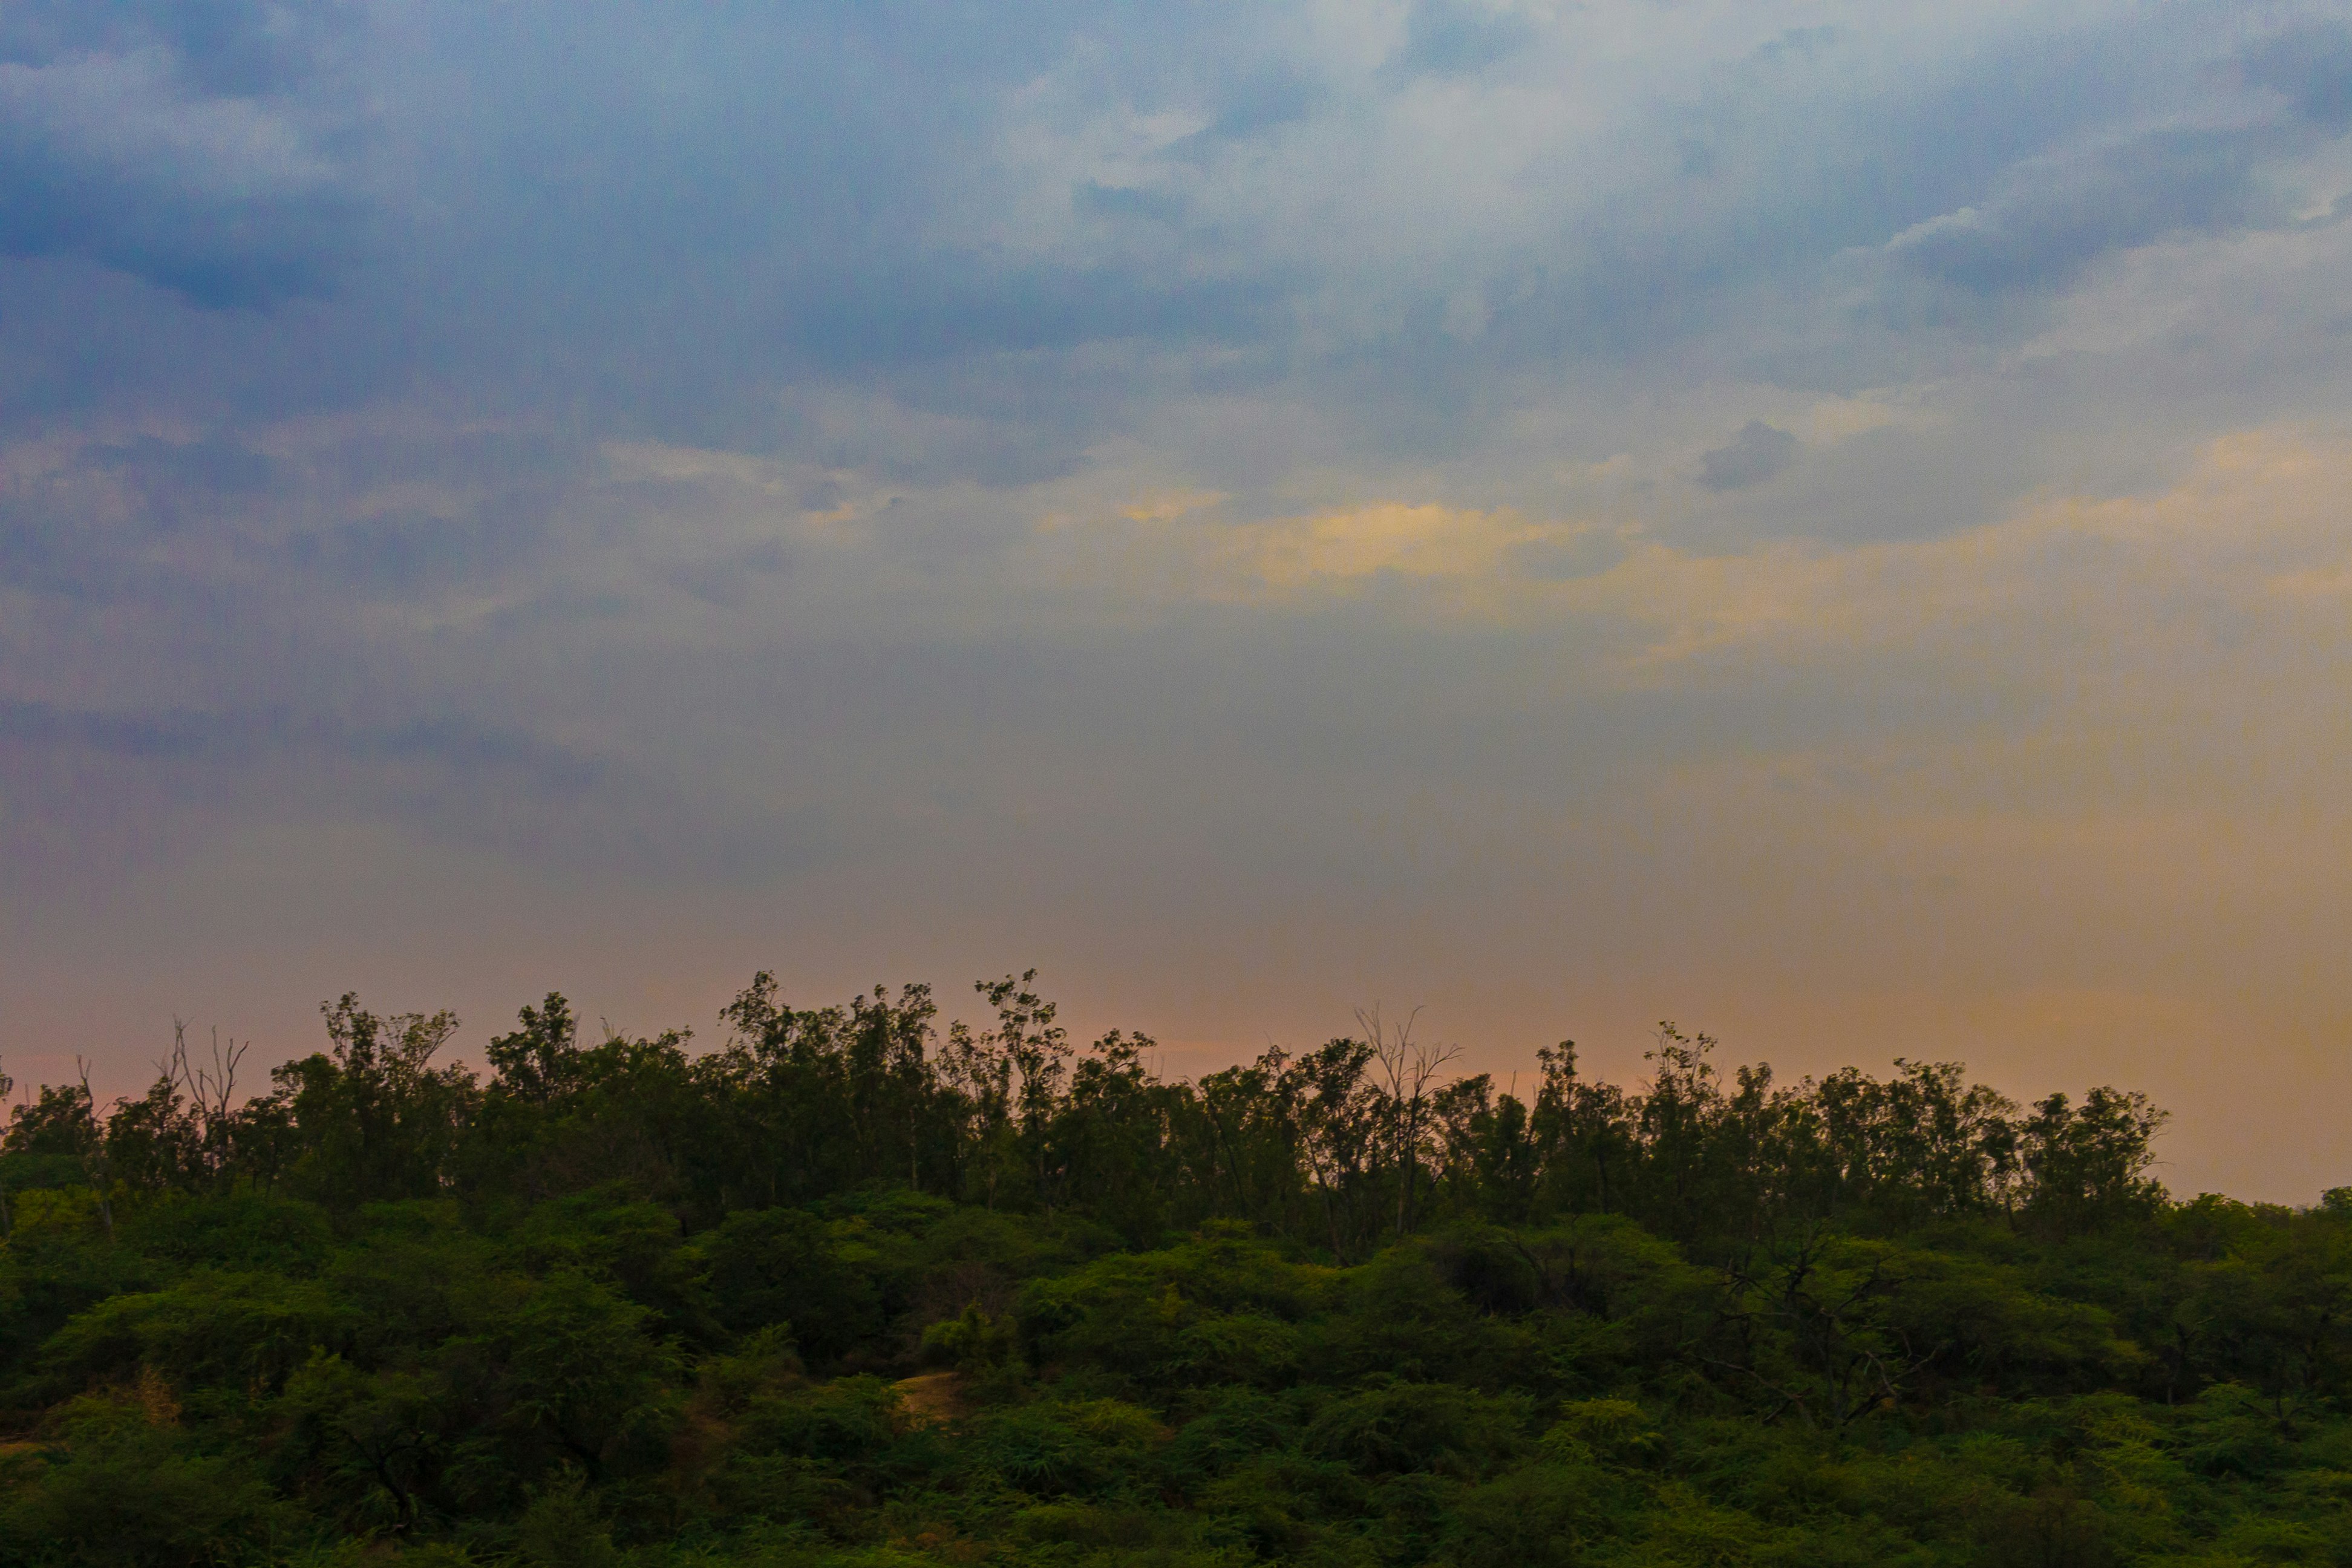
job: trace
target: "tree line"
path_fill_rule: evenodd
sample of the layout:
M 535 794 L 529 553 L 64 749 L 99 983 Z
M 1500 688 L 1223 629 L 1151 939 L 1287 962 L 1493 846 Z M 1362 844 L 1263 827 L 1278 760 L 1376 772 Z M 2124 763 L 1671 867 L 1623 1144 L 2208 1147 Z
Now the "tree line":
M 566 998 L 549 994 L 487 1044 L 482 1071 L 450 1059 L 455 1018 L 327 1004 L 324 1047 L 245 1086 L 246 1052 L 176 1033 L 148 1091 L 100 1103 L 86 1076 L 26 1090 L 0 1134 L 0 1562 L 34 1568 L 2122 1568 L 2352 1561 L 2352 1187 L 2304 1208 L 2170 1197 L 2150 1174 L 2160 1112 L 2113 1088 L 2020 1104 L 1936 1061 L 1782 1083 L 1763 1065 L 1726 1066 L 1711 1038 L 1661 1025 L 1638 1085 L 1592 1080 L 1568 1042 L 1539 1052 L 1524 1097 L 1376 1014 L 1326 1044 L 1177 1080 L 1139 1035 L 1073 1042 L 1029 974 L 981 984 L 978 1023 L 949 1022 L 919 985 L 803 1010 L 762 973 L 724 1010 L 720 1042 L 586 1033 Z
M 552 993 L 488 1044 L 488 1078 L 443 1058 L 458 1025 L 453 1015 L 371 1013 L 351 994 L 323 1006 L 328 1047 L 273 1069 L 266 1092 L 236 1098 L 237 1051 L 193 1061 L 182 1029 L 149 1091 L 100 1108 L 83 1079 L 43 1088 L 13 1111 L 0 1151 L 50 1184 L 68 1166 L 90 1189 L 107 1225 L 117 1201 L 250 1186 L 345 1210 L 373 1202 L 512 1193 L 541 1197 L 620 1181 L 705 1226 L 735 1209 L 806 1204 L 884 1183 L 1008 1212 L 1088 1214 L 1136 1243 L 1229 1219 L 1349 1263 L 1401 1237 L 1468 1215 L 1515 1226 L 1585 1214 L 1617 1214 L 1683 1244 L 1736 1251 L 1793 1227 L 1832 1221 L 1885 1226 L 1990 1214 L 2039 1233 L 2060 1234 L 2154 1211 L 2165 1194 L 2149 1173 L 2162 1114 L 2142 1095 L 2103 1087 L 2021 1107 L 1948 1064 L 1899 1060 L 1883 1080 L 1854 1068 L 1785 1085 L 1764 1064 L 1722 1069 L 1714 1039 L 1662 1025 L 1638 1089 L 1587 1079 L 1572 1041 L 1538 1051 L 1531 1098 L 1497 1090 L 1492 1074 L 1448 1074 L 1452 1054 L 1416 1040 L 1412 1025 L 1363 1013 L 1353 1034 L 1181 1081 L 1155 1072 L 1151 1039 L 1118 1031 L 1076 1047 L 1029 973 L 976 985 L 993 1018 L 944 1027 L 929 987 L 878 988 L 844 1005 L 794 1009 L 763 972 L 724 1010 L 725 1043 L 698 1055 L 687 1031 L 586 1041 L 568 999 Z

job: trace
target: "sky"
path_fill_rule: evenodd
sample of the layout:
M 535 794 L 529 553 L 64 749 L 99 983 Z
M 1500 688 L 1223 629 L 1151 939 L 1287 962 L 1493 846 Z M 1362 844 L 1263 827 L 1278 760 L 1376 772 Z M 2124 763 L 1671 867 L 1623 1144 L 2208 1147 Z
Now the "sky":
M 2158 1174 L 2176 1190 L 2308 1204 L 2352 1167 L 2352 4 L 1792 4 L 1765 0 L 735 5 L 17 0 L 0 4 L 0 1063 L 18 1079 L 139 1088 L 178 1019 L 252 1044 L 255 1067 L 319 1048 L 322 998 L 462 1014 L 461 1054 L 551 988 L 614 1029 L 719 1031 L 718 1008 L 761 967 L 804 1005 L 916 979 L 971 1016 L 971 981 L 1034 966 L 1076 1030 L 1143 1029 L 1176 1074 L 1341 1033 L 1375 1003 L 1507 1082 L 1560 1037 L 1622 1082 L 1667 1017 L 1783 1076 L 1955 1058 L 2014 1096 L 2133 1086 L 2173 1110 Z

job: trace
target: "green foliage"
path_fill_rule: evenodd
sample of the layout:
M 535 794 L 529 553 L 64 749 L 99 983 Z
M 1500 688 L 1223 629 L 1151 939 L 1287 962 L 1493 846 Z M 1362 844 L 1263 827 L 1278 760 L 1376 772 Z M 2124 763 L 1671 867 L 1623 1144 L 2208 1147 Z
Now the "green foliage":
M 738 1334 L 791 1322 L 803 1354 L 826 1362 L 839 1357 L 880 1327 L 879 1301 L 869 1272 L 853 1268 L 824 1222 L 793 1208 L 732 1212 L 695 1247 L 721 1324 Z
M 270 1093 L 241 1103 L 180 1061 L 142 1097 L 100 1107 L 77 1084 L 31 1095 L 0 1142 L 0 1561 L 13 1565 L 482 1563 L 826 1568 L 1247 1568 L 1252 1562 L 1480 1568 L 1723 1564 L 2212 1564 L 2352 1560 L 2352 1190 L 2306 1209 L 2168 1198 L 2148 1176 L 2157 1111 L 2112 1089 L 2018 1108 L 1943 1063 L 1779 1085 L 1766 1067 L 1721 1068 L 1712 1040 L 1664 1026 L 1640 1091 L 1583 1079 L 1571 1045 L 1545 1051 L 1528 1102 L 1480 1076 L 1447 1080 L 1392 1027 L 1174 1083 L 1148 1069 L 1149 1041 L 1116 1033 L 1079 1049 L 1026 975 L 983 984 L 989 1023 L 940 1030 L 921 987 L 800 1011 L 763 975 L 727 1011 L 728 1040 L 698 1057 L 683 1034 L 583 1042 L 568 1002 L 551 994 L 489 1046 L 488 1082 L 445 1058 L 454 1019 L 330 1006 L 328 1049 L 278 1070 Z
M 930 1325 L 922 1331 L 922 1346 L 928 1357 L 961 1369 L 976 1372 L 1000 1366 L 1011 1359 L 1017 1349 L 1017 1326 L 1009 1319 L 989 1317 L 976 1302 L 968 1305 L 961 1316 Z
M 1149 1459 L 1168 1434 L 1148 1411 L 1111 1399 L 1068 1401 L 1045 1401 L 992 1412 L 975 1423 L 961 1458 L 966 1472 L 994 1479 L 1019 1492 L 1035 1496 L 1130 1496 L 1149 1478 Z
M 1639 1405 L 1627 1400 L 1608 1398 L 1570 1402 L 1562 1407 L 1559 1420 L 1545 1432 L 1539 1447 L 1548 1458 L 1568 1466 L 1594 1461 L 1620 1465 L 1650 1463 L 1663 1454 L 1664 1439 Z
M 55 1440 L 37 1450 L 16 1452 L 0 1462 L 0 1560 L 34 1568 L 64 1563 L 99 1568 L 178 1568 L 257 1555 L 268 1542 L 298 1521 L 294 1510 L 279 1500 L 244 1454 L 214 1452 L 176 1424 L 177 1410 L 150 1389 L 149 1398 L 93 1396 L 76 1400 L 55 1414 Z
M 1018 1308 L 1022 1332 L 1033 1360 L 1080 1360 L 1141 1382 L 1205 1384 L 1244 1382 L 1275 1386 L 1297 1375 L 1301 1350 L 1292 1323 L 1316 1309 L 1329 1291 L 1329 1271 L 1287 1260 L 1276 1248 L 1221 1233 L 1161 1253 L 1113 1255 L 1062 1277 L 1037 1280 L 1024 1292 Z
M 333 1291 L 316 1282 L 271 1274 L 205 1272 L 191 1275 L 161 1290 L 116 1295 L 77 1315 L 48 1339 L 40 1355 L 41 1369 L 51 1382 L 69 1386 L 134 1374 L 141 1366 L 168 1368 L 183 1385 L 219 1385 L 255 1394 L 274 1390 L 320 1346 L 340 1342 L 346 1335 L 345 1316 Z
M 1307 1454 L 1339 1462 L 1368 1477 L 1423 1471 L 1471 1479 L 1487 1473 L 1527 1447 L 1532 1408 L 1522 1395 L 1488 1396 L 1451 1384 L 1383 1384 L 1328 1403 L 1307 1428 L 1303 1446 Z
M 248 1189 L 217 1194 L 173 1195 L 145 1209 L 128 1223 L 123 1238 L 135 1248 L 174 1266 L 266 1271 L 290 1278 L 314 1275 L 332 1249 L 335 1237 L 328 1215 L 314 1205 Z
M 616 1568 L 622 1561 L 593 1497 L 586 1493 L 577 1472 L 568 1472 L 535 1498 L 519 1520 L 516 1533 L 517 1554 L 533 1568 Z

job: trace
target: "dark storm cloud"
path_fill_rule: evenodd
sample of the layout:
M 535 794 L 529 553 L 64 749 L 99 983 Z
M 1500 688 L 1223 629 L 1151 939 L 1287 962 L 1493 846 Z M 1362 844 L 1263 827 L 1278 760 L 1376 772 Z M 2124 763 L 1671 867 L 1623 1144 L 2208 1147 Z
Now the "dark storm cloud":
M 0 62 L 36 65 L 77 54 L 125 55 L 149 48 L 168 49 L 186 80 L 207 95 L 250 96 L 284 90 L 304 80 L 335 43 L 348 37 L 352 10 L 337 3 L 283 4 L 271 0 L 17 0 L 0 14 Z
M 1979 292 L 2060 287 L 2101 256 L 2174 236 L 2240 227 L 2262 216 L 2282 216 L 2264 198 L 2254 177 L 2259 157 L 2273 141 L 2268 137 L 2174 130 L 2084 153 L 2032 161 L 2011 171 L 1980 206 L 1969 206 L 1908 229 L 1890 242 L 1889 252 L 1920 272 Z
M 394 28 L 390 16 L 220 7 L 198 28 L 153 5 L 65 40 L 68 6 L 25 57 L 48 87 L 16 95 L 8 248 L 91 258 L 218 305 L 334 287 L 349 299 L 307 331 L 320 353 L 271 374 L 367 388 L 421 373 L 510 407 L 597 405 L 599 419 L 683 439 L 739 445 L 779 438 L 760 410 L 779 386 L 846 378 L 982 416 L 1006 406 L 1005 361 L 1038 443 L 1087 446 L 1104 430 L 1098 395 L 1060 398 L 1040 365 L 1118 346 L 1184 385 L 1212 358 L 1221 377 L 1298 376 L 1327 406 L 1387 419 L 1367 375 L 1423 381 L 1440 447 L 1486 416 L 1465 384 L 1711 339 L 1749 354 L 1757 290 L 1803 297 L 1845 252 L 1885 252 L 1893 300 L 1915 278 L 1979 294 L 2060 287 L 2100 256 L 2173 233 L 2271 221 L 2254 172 L 2326 111 L 2327 68 L 2303 63 L 2333 32 L 2254 45 L 2236 79 L 2281 104 L 2279 123 L 2121 132 L 2170 95 L 2226 100 L 2231 56 L 2189 16 L 1986 37 L 1889 80 L 1864 69 L 1868 35 L 1852 26 L 1780 28 L 1684 81 L 1670 69 L 1616 113 L 1629 134 L 1675 150 L 1660 161 L 1526 182 L 1512 207 L 1467 201 L 1433 170 L 1349 166 L 1347 142 L 1380 126 L 1387 75 L 1474 70 L 1508 58 L 1523 89 L 1578 68 L 1580 20 L 1458 2 L 1411 6 L 1382 58 L 1350 73 L 1292 17 L 1234 6 L 1155 18 L 1046 7 L 992 16 L 809 5 L 744 16 L 425 7 Z M 998 152 L 1007 135 L 1085 137 L 1124 114 L 1188 117 L 1199 127 L 1127 154 L 1127 166 L 1040 170 L 1066 213 L 1108 234 L 974 231 L 1032 194 Z M 98 89 L 46 75 L 105 67 L 145 125 L 251 125 L 241 174 L 222 159 L 115 150 L 89 130 Z M 1438 328 L 1464 283 L 1482 291 L 1490 329 L 1474 340 Z M 1870 351 L 1847 338 L 1800 346 L 1824 366 Z M 1468 246 L 1467 270 L 1418 267 L 1421 249 Z M 1352 321 L 1338 339 L 1306 323 L 1317 300 Z M 370 103 L 363 129 L 326 105 Z
M 341 7 L 200 0 L 190 4 L 56 4 L 54 0 L 0 11 L 0 256 L 84 258 L 148 281 L 207 308 L 258 306 L 329 288 L 356 247 L 362 204 L 338 182 L 338 144 L 351 134 L 345 114 L 319 115 L 310 99 L 348 30 Z

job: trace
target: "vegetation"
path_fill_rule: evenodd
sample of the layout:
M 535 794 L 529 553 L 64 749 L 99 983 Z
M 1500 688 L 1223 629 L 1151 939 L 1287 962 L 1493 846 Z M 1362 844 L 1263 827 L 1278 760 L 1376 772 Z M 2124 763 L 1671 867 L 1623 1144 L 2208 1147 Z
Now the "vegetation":
M 2158 1112 L 2114 1089 L 2019 1108 L 1941 1063 L 1780 1086 L 1764 1067 L 1719 1072 L 1707 1040 L 1664 1028 L 1638 1090 L 1587 1080 L 1570 1045 L 1544 1052 L 1525 1101 L 1388 1026 L 1179 1083 L 1150 1070 L 1151 1042 L 1115 1033 L 1077 1051 L 1025 976 L 982 986 L 993 1022 L 943 1029 L 923 988 L 800 1012 L 762 975 L 725 1012 L 726 1043 L 697 1056 L 682 1034 L 584 1043 L 565 999 L 551 995 L 488 1047 L 488 1078 L 441 1062 L 455 1020 L 328 1006 L 329 1049 L 276 1070 L 268 1093 L 239 1099 L 234 1053 L 174 1054 L 144 1097 L 100 1107 L 84 1083 L 40 1088 L 14 1110 L 0 1157 L 0 1561 L 14 1564 L 425 1563 L 988 1565 L 1341 1563 L 1556 1568 L 1577 1564 L 2232 1564 L 2352 1562 L 2352 1191 L 2305 1210 L 2169 1197 L 2148 1175 Z

